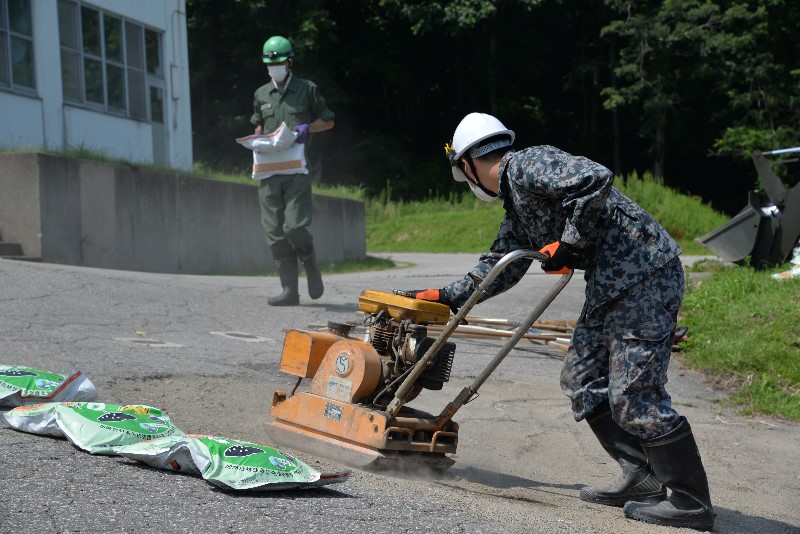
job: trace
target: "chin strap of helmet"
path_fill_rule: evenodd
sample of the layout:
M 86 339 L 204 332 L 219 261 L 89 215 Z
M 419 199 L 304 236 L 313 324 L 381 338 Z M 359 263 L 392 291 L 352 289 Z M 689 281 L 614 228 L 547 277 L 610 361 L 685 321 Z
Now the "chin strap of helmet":
M 467 160 L 473 175 L 475 177 L 474 181 L 467 176 L 471 183 L 476 186 L 486 194 L 490 197 L 495 198 L 499 195 L 489 190 L 480 182 L 479 178 L 478 173 L 474 164 L 473 158 L 467 156 Z

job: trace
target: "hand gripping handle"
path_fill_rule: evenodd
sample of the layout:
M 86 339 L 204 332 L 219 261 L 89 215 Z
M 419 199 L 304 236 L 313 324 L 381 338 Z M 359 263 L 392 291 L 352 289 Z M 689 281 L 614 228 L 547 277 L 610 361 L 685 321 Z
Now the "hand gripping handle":
M 523 258 L 543 261 L 549 257 L 541 252 L 521 249 L 509 253 L 502 257 L 486 276 L 459 311 L 452 317 L 439 336 L 413 368 L 396 392 L 384 413 L 393 418 L 403 405 L 419 375 L 427 368 L 428 363 L 435 355 L 479 300 L 499 274 L 513 262 Z M 564 274 L 542 299 L 526 320 L 521 323 L 499 352 L 481 373 L 475 379 L 471 385 L 463 390 L 454 401 L 447 406 L 440 416 L 442 426 L 450 419 L 461 406 L 474 396 L 479 388 L 566 285 L 572 277 L 572 270 Z

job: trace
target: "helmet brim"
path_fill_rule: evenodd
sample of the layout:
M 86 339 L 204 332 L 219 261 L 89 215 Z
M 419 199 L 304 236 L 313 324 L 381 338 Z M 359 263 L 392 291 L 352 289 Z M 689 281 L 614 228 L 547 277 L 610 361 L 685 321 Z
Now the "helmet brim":
M 266 64 L 271 64 L 282 63 L 287 61 L 292 57 L 290 56 L 280 56 L 272 58 L 264 57 L 262 55 L 262 62 Z
M 514 143 L 515 137 L 515 131 L 506 129 L 508 130 L 503 130 L 489 133 L 474 140 L 456 154 L 455 159 L 459 159 L 467 154 L 469 150 L 482 142 L 487 139 L 491 138 L 491 137 L 507 135 L 509 137 L 510 145 Z

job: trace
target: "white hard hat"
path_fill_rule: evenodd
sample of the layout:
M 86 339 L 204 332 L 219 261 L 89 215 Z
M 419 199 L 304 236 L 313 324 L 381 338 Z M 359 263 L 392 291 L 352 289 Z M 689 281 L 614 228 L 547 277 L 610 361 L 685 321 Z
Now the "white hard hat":
M 507 146 L 511 146 L 515 138 L 515 133 L 507 128 L 494 116 L 482 113 L 473 112 L 464 117 L 457 127 L 454 133 L 452 143 L 445 145 L 445 150 L 452 166 L 456 167 L 457 163 L 466 152 L 482 141 L 495 136 L 507 135 L 509 140 L 500 140 L 480 147 L 475 150 L 470 151 L 470 157 L 476 158 L 494 150 Z M 454 179 L 458 181 L 466 181 L 466 177 L 460 172 L 453 172 Z

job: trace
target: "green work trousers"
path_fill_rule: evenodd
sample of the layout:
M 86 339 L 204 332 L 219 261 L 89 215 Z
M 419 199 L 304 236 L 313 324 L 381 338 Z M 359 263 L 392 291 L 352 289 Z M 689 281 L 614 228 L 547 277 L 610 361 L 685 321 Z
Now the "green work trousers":
M 266 241 L 275 259 L 286 259 L 297 255 L 304 256 L 310 254 L 313 248 L 313 239 L 307 228 L 312 223 L 312 194 L 310 174 L 292 174 L 290 175 L 275 175 L 262 180 L 259 184 L 259 196 L 262 224 L 265 231 Z

